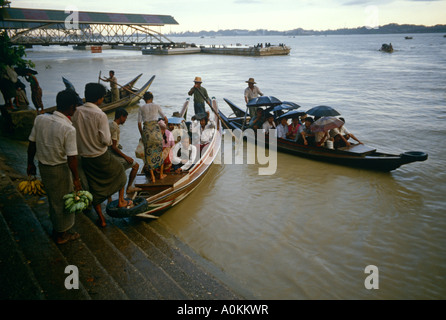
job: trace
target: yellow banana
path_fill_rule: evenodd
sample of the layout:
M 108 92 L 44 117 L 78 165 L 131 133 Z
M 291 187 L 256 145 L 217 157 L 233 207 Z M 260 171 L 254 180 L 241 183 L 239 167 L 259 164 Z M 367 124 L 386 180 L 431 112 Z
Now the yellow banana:
M 29 188 L 30 186 L 28 181 L 27 180 L 26 186 L 24 188 L 23 192 L 25 195 L 29 193 Z
M 40 184 L 38 183 L 36 183 L 36 188 L 37 194 L 41 195 L 42 193 L 42 189 Z
M 20 192 L 23 192 L 27 184 L 27 181 L 22 181 L 20 182 L 18 187 Z

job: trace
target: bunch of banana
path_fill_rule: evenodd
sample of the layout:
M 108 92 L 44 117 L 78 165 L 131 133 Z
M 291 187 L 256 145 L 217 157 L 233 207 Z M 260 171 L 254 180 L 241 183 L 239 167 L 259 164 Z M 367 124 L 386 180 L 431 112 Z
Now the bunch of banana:
M 74 213 L 79 213 L 88 208 L 88 207 L 91 203 L 93 199 L 93 197 L 91 193 L 87 191 L 83 190 L 79 191 L 76 191 L 68 194 L 63 197 L 65 201 L 65 210 L 67 210 L 67 212 Z
M 28 179 L 20 182 L 18 187 L 20 192 L 24 194 L 25 195 L 29 194 L 30 195 L 37 195 L 41 196 L 47 194 L 44 190 L 42 182 L 40 180 L 30 176 Z

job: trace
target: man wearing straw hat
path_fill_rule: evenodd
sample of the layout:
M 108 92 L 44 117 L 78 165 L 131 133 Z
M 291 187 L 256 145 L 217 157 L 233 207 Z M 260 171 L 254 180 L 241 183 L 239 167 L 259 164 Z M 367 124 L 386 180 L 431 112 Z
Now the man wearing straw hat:
M 248 83 L 248 87 L 246 88 L 244 94 L 246 104 L 247 103 L 251 100 L 260 96 L 264 96 L 260 89 L 256 86 L 255 87 L 256 81 L 255 83 L 254 78 L 249 78 L 249 80 L 245 82 Z M 249 107 L 249 112 L 251 117 L 254 117 L 256 114 L 256 108 L 254 107 Z
M 207 102 L 210 106 L 210 100 L 207 91 L 204 87 L 201 86 L 202 82 L 201 77 L 196 77 L 194 81 L 195 84 L 188 93 L 189 96 L 194 96 L 194 108 L 195 114 L 205 113 L 205 102 Z

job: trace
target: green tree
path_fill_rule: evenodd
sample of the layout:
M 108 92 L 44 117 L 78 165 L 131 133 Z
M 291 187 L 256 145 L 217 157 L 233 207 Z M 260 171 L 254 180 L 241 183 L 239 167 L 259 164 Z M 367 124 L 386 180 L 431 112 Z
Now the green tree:
M 35 67 L 31 60 L 26 60 L 22 57 L 26 57 L 25 47 L 13 45 L 6 31 L 3 31 L 0 35 L 0 69 L 3 70 L 7 65 L 21 67 L 25 68 L 28 67 Z
M 5 71 L 6 73 L 6 66 L 17 67 L 34 67 L 34 64 L 30 60 L 26 60 L 22 57 L 26 56 L 25 49 L 23 46 L 14 46 L 5 30 L 0 35 L 0 75 L 2 78 Z M 13 133 L 14 129 L 12 122 L 11 116 L 7 110 L 7 107 L 12 107 L 12 100 L 8 96 L 8 100 L 4 95 L 5 104 L 0 106 L 0 112 L 2 116 L 5 129 L 7 133 Z M 2 93 L 4 96 L 3 87 L 6 84 L 2 83 Z M 4 0 L 0 0 L 2 5 L 4 4 Z

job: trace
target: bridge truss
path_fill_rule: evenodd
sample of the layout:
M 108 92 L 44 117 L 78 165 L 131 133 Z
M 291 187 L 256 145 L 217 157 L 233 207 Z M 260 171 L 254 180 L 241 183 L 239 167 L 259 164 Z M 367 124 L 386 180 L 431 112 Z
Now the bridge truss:
M 57 11 L 26 9 L 12 9 L 2 8 L 0 16 L 0 28 L 6 31 L 12 43 L 25 46 L 36 45 L 102 45 L 106 44 L 113 45 L 170 45 L 174 43 L 160 32 L 154 30 L 154 27 L 160 27 L 166 24 L 178 24 L 171 16 L 163 16 L 104 13 L 93 13 L 85 12 L 79 14 L 79 21 L 67 21 L 68 14 L 63 11 Z M 11 10 L 20 10 L 19 12 Z

